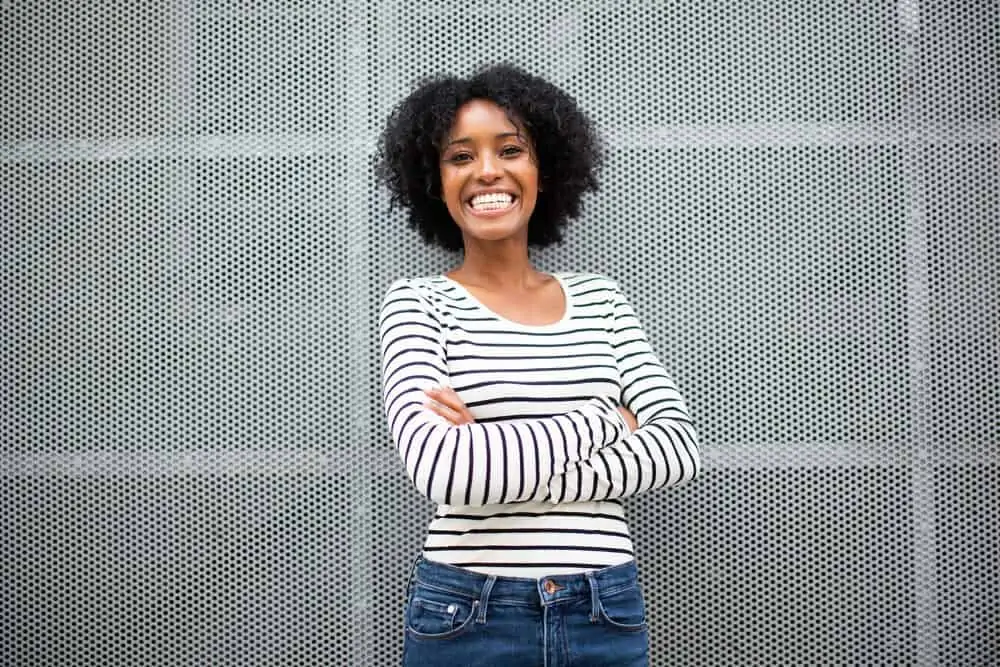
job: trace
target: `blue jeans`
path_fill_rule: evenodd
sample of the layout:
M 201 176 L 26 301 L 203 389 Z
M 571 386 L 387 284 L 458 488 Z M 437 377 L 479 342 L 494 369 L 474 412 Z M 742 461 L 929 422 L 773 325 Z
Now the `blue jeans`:
M 403 666 L 459 666 L 576 667 L 591 666 L 644 667 L 648 665 L 648 637 L 644 605 L 634 561 L 582 574 L 550 576 L 540 579 L 490 576 L 421 558 L 415 562 L 407 593 Z

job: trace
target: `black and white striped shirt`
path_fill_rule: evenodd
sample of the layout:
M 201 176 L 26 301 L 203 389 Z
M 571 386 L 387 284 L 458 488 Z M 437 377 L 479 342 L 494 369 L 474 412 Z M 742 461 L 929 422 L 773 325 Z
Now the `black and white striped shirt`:
M 556 323 L 537 326 L 510 321 L 489 310 L 458 283 L 444 276 L 399 280 L 387 290 L 380 319 L 384 403 L 390 431 L 407 472 L 419 491 L 439 505 L 424 545 L 424 557 L 488 574 L 528 577 L 581 572 L 629 561 L 634 553 L 619 498 L 691 480 L 701 468 L 697 440 L 685 403 L 651 348 L 630 305 L 614 281 L 594 274 L 555 274 L 567 298 L 564 316 Z M 451 384 L 477 422 L 454 426 L 425 407 L 425 387 Z M 624 405 L 635 414 L 640 427 L 631 435 L 616 405 Z

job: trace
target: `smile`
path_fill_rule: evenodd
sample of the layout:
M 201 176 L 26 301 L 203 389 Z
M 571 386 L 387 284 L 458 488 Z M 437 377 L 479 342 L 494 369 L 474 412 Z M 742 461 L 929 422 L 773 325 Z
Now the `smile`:
M 513 207 L 516 199 L 512 194 L 504 192 L 494 192 L 476 195 L 469 200 L 468 205 L 476 214 L 493 214 L 503 212 Z

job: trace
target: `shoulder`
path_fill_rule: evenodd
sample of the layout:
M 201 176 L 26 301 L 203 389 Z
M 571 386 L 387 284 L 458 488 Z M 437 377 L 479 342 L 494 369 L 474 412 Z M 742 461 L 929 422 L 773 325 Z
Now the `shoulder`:
M 436 276 L 410 277 L 397 279 L 388 287 L 385 293 L 385 300 L 402 298 L 419 299 L 434 301 L 443 296 L 449 295 L 455 288 L 444 276 L 438 275 Z
M 456 300 L 456 287 L 442 275 L 434 276 L 414 277 L 397 279 L 386 290 L 383 300 L 382 309 L 383 313 L 400 308 L 416 309 L 429 313 L 433 313 L 447 308 L 442 306 Z
M 588 296 L 600 298 L 604 296 L 610 299 L 618 295 L 621 291 L 617 281 L 603 274 L 582 272 L 562 272 L 555 274 L 565 285 L 570 297 Z

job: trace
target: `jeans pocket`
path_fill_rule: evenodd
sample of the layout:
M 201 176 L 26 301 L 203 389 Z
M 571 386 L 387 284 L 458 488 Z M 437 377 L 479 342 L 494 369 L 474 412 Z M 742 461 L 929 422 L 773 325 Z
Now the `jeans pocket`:
M 480 602 L 417 584 L 413 589 L 406 613 L 406 632 L 416 639 L 439 640 L 453 638 L 465 632 L 473 622 Z
M 625 631 L 636 632 L 645 630 L 647 626 L 645 615 L 645 607 L 641 589 L 637 584 L 612 592 L 606 595 L 602 593 L 599 600 L 601 617 L 604 622 L 612 627 Z

